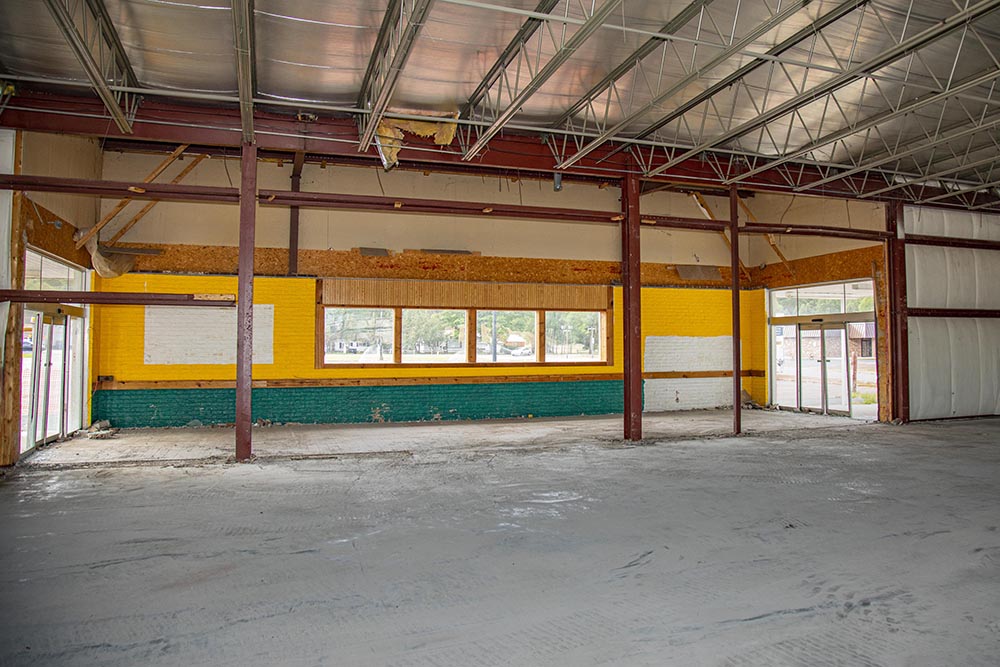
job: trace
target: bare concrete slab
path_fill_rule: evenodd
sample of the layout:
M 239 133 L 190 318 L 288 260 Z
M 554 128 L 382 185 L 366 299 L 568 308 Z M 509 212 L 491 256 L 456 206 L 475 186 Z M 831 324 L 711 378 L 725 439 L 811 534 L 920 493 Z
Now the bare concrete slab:
M 0 483 L 0 594 L 5 612 L 0 628 L 0 665 L 574 665 L 996 665 L 1000 640 L 1000 419 L 905 426 L 870 425 L 761 433 L 750 437 L 678 440 L 627 448 L 593 438 L 566 439 L 553 448 L 412 449 L 412 455 L 214 465 L 197 464 L 59 469 L 21 467 Z
M 317 458 L 350 454 L 395 453 L 400 455 L 435 450 L 482 448 L 550 448 L 587 440 L 608 444 L 620 441 L 622 434 L 622 417 L 517 420 L 486 422 L 431 422 L 416 424 L 289 425 L 254 428 L 254 453 L 261 458 Z M 130 429 L 121 431 L 111 440 L 94 440 L 78 437 L 41 449 L 27 460 L 27 465 L 54 467 L 116 463 L 224 461 L 235 453 L 233 428 L 204 428 Z M 652 441 L 730 434 L 732 426 L 731 412 L 727 410 L 703 410 L 644 415 L 644 435 Z M 840 428 L 854 426 L 859 422 L 847 418 L 785 412 L 755 410 L 744 412 L 744 430 L 749 433 L 820 428 Z

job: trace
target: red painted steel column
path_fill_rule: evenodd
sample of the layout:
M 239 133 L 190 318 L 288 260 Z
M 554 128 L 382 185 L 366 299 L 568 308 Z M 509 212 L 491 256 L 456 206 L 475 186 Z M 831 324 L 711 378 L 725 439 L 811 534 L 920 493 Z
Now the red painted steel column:
M 732 317 L 733 398 L 733 434 L 741 434 L 742 380 L 740 314 L 740 268 L 739 245 L 739 200 L 737 188 L 733 186 L 730 190 L 730 217 L 731 277 Z
M 241 165 L 240 213 L 238 270 L 236 398 L 236 460 L 249 460 L 252 454 L 252 421 L 251 402 L 252 386 L 253 312 L 252 308 L 253 298 L 255 229 L 257 187 L 257 145 L 244 143 L 242 147 Z
M 905 257 L 905 241 L 901 233 L 903 224 L 903 203 L 892 203 L 887 205 L 886 212 L 887 229 L 892 235 L 888 243 L 890 316 L 891 320 L 890 337 L 892 368 L 892 407 L 890 415 L 893 420 L 909 422 L 908 314 Z
M 638 176 L 629 173 L 622 180 L 622 202 L 623 218 L 621 222 L 621 245 L 622 267 L 624 356 L 623 360 L 624 382 L 624 439 L 631 441 L 642 440 L 642 375 L 641 320 L 640 229 L 640 208 L 639 204 L 640 182 Z
M 299 224 L 300 218 L 299 206 L 294 205 L 290 207 L 288 271 L 288 276 L 295 276 L 298 272 Z M 291 192 L 297 192 L 301 191 L 301 175 L 304 163 L 304 152 L 297 151 L 294 158 L 291 180 Z

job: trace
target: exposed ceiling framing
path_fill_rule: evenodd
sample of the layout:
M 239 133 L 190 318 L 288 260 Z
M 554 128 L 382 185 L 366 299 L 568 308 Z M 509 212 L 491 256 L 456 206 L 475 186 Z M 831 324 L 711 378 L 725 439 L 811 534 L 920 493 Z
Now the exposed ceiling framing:
M 83 104 L 44 104 L 45 94 L 78 95 L 92 89 L 117 131 L 98 134 L 199 144 L 207 131 L 231 132 L 230 116 L 204 109 L 239 110 L 241 141 L 342 156 L 350 152 L 368 159 L 382 119 L 418 120 L 453 115 L 459 131 L 452 146 L 440 146 L 407 136 L 401 160 L 611 178 L 639 168 L 646 179 L 746 188 L 942 204 L 978 210 L 1000 208 L 1000 90 L 1000 0 L 695 0 L 667 3 L 643 0 L 344 0 L 336 3 L 266 0 L 205 0 L 199 3 L 150 3 L 139 0 L 49 0 L 0 3 L 0 79 L 19 82 L 19 90 L 0 113 L 0 124 L 44 130 L 56 125 L 41 116 L 79 114 Z M 81 116 L 63 127 L 92 127 Z M 201 129 L 190 121 L 195 117 L 213 119 Z M 353 137 L 343 132 L 346 118 L 354 123 Z

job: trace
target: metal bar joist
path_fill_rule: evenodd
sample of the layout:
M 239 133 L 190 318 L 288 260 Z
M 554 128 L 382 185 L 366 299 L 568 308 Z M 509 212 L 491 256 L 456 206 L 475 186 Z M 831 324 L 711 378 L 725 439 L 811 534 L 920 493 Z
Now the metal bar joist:
M 139 89 L 139 83 L 117 33 L 101 0 L 45 0 L 56 24 L 80 63 L 92 87 L 104 104 L 120 131 L 125 134 L 132 134 L 131 125 L 141 98 L 134 90 Z M 110 86 L 126 87 L 132 91 L 113 90 Z
M 665 47 L 669 43 L 652 36 L 606 75 L 578 100 L 566 110 L 551 124 L 553 128 L 560 128 L 582 110 L 593 105 L 595 101 L 627 74 L 643 65 L 641 61 L 661 47 Z M 662 35 L 670 35 L 675 33 L 701 14 L 706 6 L 714 0 L 693 0 L 659 30 Z
M 360 135 L 359 152 L 366 152 L 374 139 L 379 125 L 387 109 L 398 80 L 429 12 L 433 0 L 390 0 L 383 19 L 363 81 L 358 101 L 358 107 L 368 113 L 359 114 L 358 119 Z
M 900 41 L 876 55 L 846 69 L 814 86 L 806 88 L 782 102 L 760 112 L 751 119 L 702 141 L 692 148 L 673 151 L 670 158 L 645 175 L 652 176 L 668 170 L 689 159 L 723 144 L 727 144 L 789 115 L 797 115 L 803 107 L 810 105 L 836 104 L 834 94 L 847 86 L 870 77 L 873 73 L 933 43 L 983 17 L 1000 7 L 1000 0 L 982 0 Z
M 757 70 L 774 63 L 774 59 L 811 38 L 817 37 L 819 32 L 872 1 L 870 0 L 846 0 L 777 44 L 766 52 L 763 57 L 757 57 L 721 79 L 701 92 L 690 97 L 671 111 L 635 134 L 630 133 L 630 140 L 641 140 L 646 138 L 682 117 L 687 113 L 721 93 Z M 610 156 L 627 149 L 630 144 L 623 144 L 610 153 Z
M 460 118 L 469 118 L 471 113 L 482 101 L 492 87 L 504 74 L 506 70 L 519 56 L 526 44 L 543 24 L 541 19 L 529 17 L 524 22 L 487 73 L 470 96 L 460 113 Z M 540 0 L 534 11 L 538 13 L 548 14 L 559 4 L 559 0 Z
M 550 30 L 549 35 L 557 49 L 552 57 L 541 67 L 538 60 L 540 48 L 528 53 L 523 44 L 518 50 L 518 55 L 498 79 L 495 85 L 485 94 L 477 107 L 468 111 L 471 119 L 489 119 L 490 125 L 485 128 L 474 128 L 477 137 L 474 143 L 464 151 L 463 159 L 472 160 L 498 132 L 520 111 L 522 107 L 558 70 L 621 4 L 622 0 L 605 0 L 568 39 L 563 39 L 560 34 Z M 527 82 L 522 85 L 520 75 L 522 63 L 526 72 L 534 73 Z
M 243 142 L 254 143 L 254 98 L 256 89 L 254 19 L 254 0 L 233 0 L 232 7 L 239 97 Z
M 880 125 L 912 114 L 928 106 L 940 104 L 947 101 L 959 92 L 990 84 L 1000 77 L 1000 69 L 993 67 L 979 74 L 969 77 L 962 81 L 947 85 L 940 92 L 922 95 L 870 116 L 852 123 L 816 139 L 778 158 L 755 165 L 749 170 L 729 180 L 730 185 L 739 182 L 790 161 L 808 156 L 818 149 L 843 140 Z
M 696 82 L 705 78 L 709 73 L 737 55 L 745 48 L 781 24 L 809 3 L 809 0 L 795 0 L 774 13 L 766 20 L 761 22 L 737 37 L 735 21 L 728 48 L 720 51 L 701 66 L 694 68 L 685 76 L 666 90 L 659 93 L 646 103 L 636 109 L 632 110 L 612 126 L 604 129 L 599 136 L 580 148 L 575 154 L 565 159 L 558 165 L 556 169 L 566 169 L 588 155 L 639 119 L 663 105 L 668 104 L 671 99 Z M 598 115 L 594 113 L 594 120 L 598 122 Z

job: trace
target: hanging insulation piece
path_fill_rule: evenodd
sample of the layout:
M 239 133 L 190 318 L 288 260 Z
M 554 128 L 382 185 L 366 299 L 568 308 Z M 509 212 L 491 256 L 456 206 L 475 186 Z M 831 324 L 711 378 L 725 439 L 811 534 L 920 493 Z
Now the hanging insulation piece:
M 404 134 L 410 134 L 422 137 L 432 137 L 436 145 L 444 146 L 452 144 L 458 126 L 452 122 L 405 120 L 387 118 L 379 123 L 375 138 L 378 151 L 384 167 L 387 171 L 396 166 L 400 149 L 404 146 Z M 457 118 L 459 114 L 455 113 L 447 118 Z

